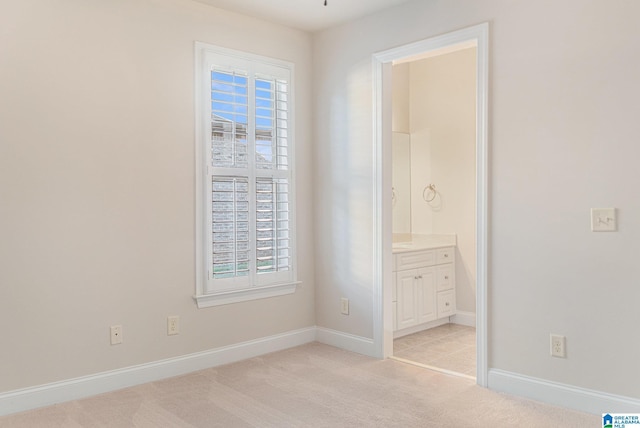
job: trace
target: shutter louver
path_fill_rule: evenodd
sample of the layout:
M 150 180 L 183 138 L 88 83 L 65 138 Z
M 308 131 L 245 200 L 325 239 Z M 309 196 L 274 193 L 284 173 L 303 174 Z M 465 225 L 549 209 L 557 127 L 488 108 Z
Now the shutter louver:
M 288 180 L 282 179 L 258 178 L 256 184 L 256 257 L 258 274 L 285 271 L 290 270 L 289 223 L 289 197 Z
M 289 86 L 287 82 L 282 80 L 275 80 L 276 90 L 275 96 L 276 100 L 276 131 L 277 138 L 276 142 L 277 152 L 277 165 L 278 169 L 285 170 L 289 170 L 288 143 L 289 122 L 288 113 L 288 86 Z
M 256 169 L 273 169 L 288 170 L 288 94 L 288 85 L 285 80 L 262 78 L 256 78 L 255 85 L 255 98 L 256 126 L 255 132 L 256 162 Z
M 249 230 L 248 180 L 244 178 L 236 178 L 214 177 L 212 181 L 212 211 L 213 279 L 229 278 L 248 275 L 250 266 L 249 255 L 250 251 Z

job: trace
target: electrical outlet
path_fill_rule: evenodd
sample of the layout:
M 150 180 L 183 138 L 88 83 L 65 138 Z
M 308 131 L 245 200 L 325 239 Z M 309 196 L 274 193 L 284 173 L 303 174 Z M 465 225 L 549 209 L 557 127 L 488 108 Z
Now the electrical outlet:
M 349 315 L 349 302 L 348 298 L 343 298 L 345 297 L 341 298 L 341 313 L 345 315 Z
M 551 352 L 551 356 L 562 358 L 566 358 L 566 340 L 565 336 L 551 334 L 550 339 Z
M 112 345 L 120 344 L 123 342 L 122 331 L 122 326 L 120 325 L 115 325 L 110 327 L 111 346 Z
M 179 334 L 179 316 L 169 316 L 167 319 L 167 335 L 175 335 Z

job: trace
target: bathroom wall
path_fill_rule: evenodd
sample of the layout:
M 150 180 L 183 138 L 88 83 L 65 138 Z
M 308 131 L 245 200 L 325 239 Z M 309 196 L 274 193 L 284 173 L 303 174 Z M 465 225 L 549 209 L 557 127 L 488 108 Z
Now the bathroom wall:
M 410 133 L 410 63 L 403 63 L 393 66 L 392 83 L 393 90 L 392 93 L 392 131 L 402 133 Z
M 457 234 L 456 260 L 457 310 L 475 313 L 476 290 L 475 187 L 476 183 L 475 136 L 475 108 L 476 88 L 475 75 L 476 47 L 436 56 L 410 63 L 410 124 L 412 144 L 412 201 L 412 232 L 422 234 Z M 423 198 L 424 187 L 429 183 L 435 184 L 438 194 L 432 202 L 426 203 Z
M 392 179 L 392 228 L 394 241 L 406 241 L 411 239 L 411 160 L 411 141 L 410 134 L 399 132 L 393 132 L 392 139 L 392 156 L 393 160 Z
M 392 132 L 392 153 L 393 163 L 392 178 L 394 197 L 392 210 L 393 216 L 392 230 L 394 235 L 394 240 L 401 241 L 409 240 L 411 232 L 411 168 L 410 123 L 410 67 L 409 62 L 393 66 L 392 85 L 393 89 L 392 94 Z
M 411 182 L 410 231 L 415 234 L 456 234 L 458 241 L 456 259 L 457 306 L 460 311 L 475 313 L 476 290 L 475 205 L 475 73 L 476 48 L 468 48 L 454 52 L 393 66 L 392 124 L 394 131 L 407 125 L 411 140 L 410 159 Z M 396 157 L 407 154 L 395 145 L 398 133 L 394 132 L 393 152 L 394 158 L 393 180 L 397 196 L 393 209 L 393 234 L 407 233 L 403 225 L 402 196 L 397 188 L 402 176 Z M 434 200 L 428 204 L 423 197 L 424 188 L 430 183 L 435 183 L 438 193 Z

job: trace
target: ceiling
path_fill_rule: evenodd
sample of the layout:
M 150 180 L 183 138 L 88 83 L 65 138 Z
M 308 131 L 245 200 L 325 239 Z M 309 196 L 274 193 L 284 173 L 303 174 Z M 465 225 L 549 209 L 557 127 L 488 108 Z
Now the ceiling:
M 327 0 L 327 6 L 324 6 L 324 0 L 194 0 L 201 3 L 255 17 L 264 19 L 291 27 L 311 32 L 317 31 L 368 15 L 381 10 L 403 3 L 410 0 Z

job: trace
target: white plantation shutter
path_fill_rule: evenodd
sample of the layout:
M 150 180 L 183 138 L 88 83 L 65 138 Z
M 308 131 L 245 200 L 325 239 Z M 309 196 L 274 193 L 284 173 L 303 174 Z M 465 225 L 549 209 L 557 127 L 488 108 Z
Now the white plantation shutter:
M 212 182 L 212 279 L 222 279 L 248 276 L 251 267 L 249 253 L 252 246 L 249 241 L 249 217 L 248 182 L 246 178 L 218 177 L 214 176 Z
M 256 78 L 255 99 L 256 123 L 256 169 L 273 169 L 288 170 L 288 84 L 286 80 L 270 80 L 266 78 Z
M 258 178 L 256 184 L 256 262 L 258 275 L 282 272 L 286 273 L 291 269 L 290 262 L 289 215 L 289 198 L 288 189 L 289 185 L 287 179 L 280 179 Z M 286 279 L 288 275 L 280 275 Z
M 204 50 L 202 57 L 202 87 L 207 88 L 203 100 L 204 185 L 204 199 L 201 204 L 205 212 L 202 231 L 204 285 L 198 289 L 199 294 L 229 293 L 257 289 L 273 288 L 279 285 L 295 283 L 294 260 L 294 215 L 292 170 L 291 73 L 290 65 L 243 57 L 239 54 L 227 55 Z

